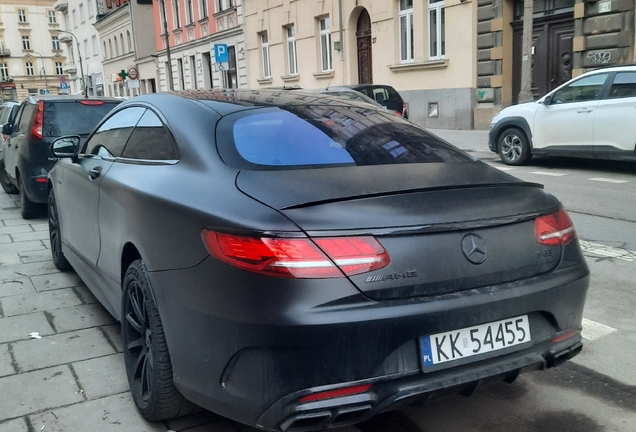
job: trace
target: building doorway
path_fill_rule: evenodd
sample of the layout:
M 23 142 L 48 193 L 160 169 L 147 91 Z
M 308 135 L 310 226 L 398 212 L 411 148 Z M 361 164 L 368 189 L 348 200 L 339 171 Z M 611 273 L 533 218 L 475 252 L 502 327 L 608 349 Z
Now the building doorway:
M 371 33 L 371 22 L 370 17 L 366 9 L 363 9 L 358 17 L 356 33 L 357 45 L 358 75 L 358 84 L 373 84 L 372 69 L 372 46 Z
M 573 14 L 574 0 L 564 0 L 557 2 L 549 0 L 534 0 L 532 71 L 532 93 L 535 99 L 539 98 L 572 78 L 572 42 L 574 35 L 574 21 Z M 513 37 L 513 69 L 512 102 L 517 103 L 521 84 L 523 0 L 515 0 L 514 8 Z

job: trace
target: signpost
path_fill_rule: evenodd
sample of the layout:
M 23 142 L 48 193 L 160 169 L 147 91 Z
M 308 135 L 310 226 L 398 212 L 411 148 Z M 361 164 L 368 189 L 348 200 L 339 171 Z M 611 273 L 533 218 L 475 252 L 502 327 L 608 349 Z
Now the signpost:
M 215 44 L 214 46 L 215 58 L 215 62 L 220 63 L 229 62 L 229 55 L 228 51 L 227 44 Z
M 133 66 L 134 67 L 130 67 L 127 72 L 128 78 L 131 80 L 137 80 L 139 74 L 137 68 Z

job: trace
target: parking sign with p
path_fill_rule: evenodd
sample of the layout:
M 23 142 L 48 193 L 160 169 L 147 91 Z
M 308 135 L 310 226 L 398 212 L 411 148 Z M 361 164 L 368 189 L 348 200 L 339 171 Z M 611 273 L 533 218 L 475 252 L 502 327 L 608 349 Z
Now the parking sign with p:
M 215 58 L 215 62 L 220 63 L 227 62 L 229 61 L 229 57 L 228 53 L 227 44 L 215 44 L 214 46 Z

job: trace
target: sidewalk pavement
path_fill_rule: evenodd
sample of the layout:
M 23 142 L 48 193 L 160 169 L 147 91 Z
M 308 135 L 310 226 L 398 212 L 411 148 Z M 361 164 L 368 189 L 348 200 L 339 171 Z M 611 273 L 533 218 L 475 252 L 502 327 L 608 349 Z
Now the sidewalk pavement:
M 99 303 L 74 272 L 61 273 L 54 266 L 51 259 L 47 217 L 24 221 L 19 213 L 19 197 L 0 192 L 0 432 L 64 432 L 97 430 L 101 432 L 248 432 L 256 429 L 235 423 L 203 410 L 193 415 L 166 422 L 147 422 L 140 416 L 132 400 L 124 368 L 119 325 Z M 487 131 L 455 131 L 433 130 L 432 132 L 467 151 L 487 151 Z M 358 430 L 347 427 L 339 432 Z

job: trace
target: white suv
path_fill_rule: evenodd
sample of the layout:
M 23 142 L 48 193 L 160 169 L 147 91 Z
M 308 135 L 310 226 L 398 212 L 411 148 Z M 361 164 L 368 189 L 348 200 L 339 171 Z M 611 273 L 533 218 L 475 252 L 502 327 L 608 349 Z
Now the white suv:
M 528 162 L 533 155 L 586 157 L 590 158 L 628 160 L 636 161 L 636 66 L 620 66 L 591 71 L 571 80 L 534 102 L 521 104 L 506 108 L 493 117 L 489 136 L 489 147 L 494 152 L 498 152 L 503 162 L 509 165 L 522 165 Z

